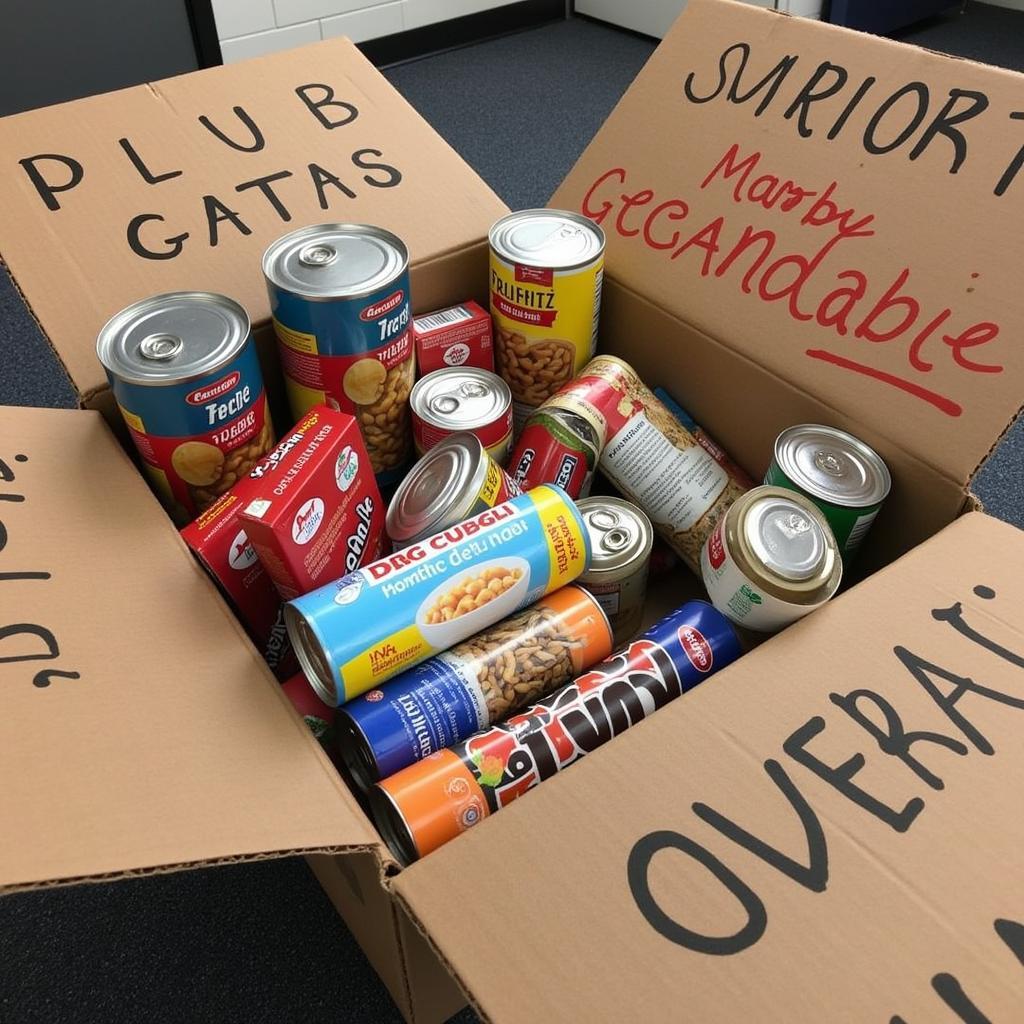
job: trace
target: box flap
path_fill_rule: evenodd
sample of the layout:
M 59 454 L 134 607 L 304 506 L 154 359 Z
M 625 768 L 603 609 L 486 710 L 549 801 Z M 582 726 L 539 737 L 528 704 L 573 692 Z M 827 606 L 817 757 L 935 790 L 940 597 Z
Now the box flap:
M 13 887 L 302 850 L 375 845 L 376 835 L 322 751 L 97 413 L 0 407 L 0 660 L 0 823 L 0 886 Z
M 82 395 L 106 382 L 93 348 L 99 327 L 128 303 L 150 294 L 185 288 L 222 292 L 241 302 L 256 323 L 270 314 L 259 258 L 269 242 L 294 227 L 325 221 L 366 221 L 387 226 L 407 242 L 415 266 L 485 237 L 490 224 L 506 210 L 500 200 L 348 41 L 340 38 L 296 50 L 0 119 L 0 253 Z
M 1024 533 L 972 512 L 881 572 L 399 876 L 394 888 L 489 1020 L 673 1020 L 734 1021 L 839 1021 L 1012 1020 L 1024 1001 L 1024 884 L 1018 869 L 1024 835 Z
M 960 483 L 966 482 L 1021 405 L 1024 350 L 1016 341 L 1024 327 L 1024 310 L 1015 259 L 1024 194 L 1024 123 L 1020 109 L 1022 76 L 881 39 L 724 0 L 692 0 L 553 198 L 552 205 L 582 210 L 601 222 L 608 236 L 607 268 L 611 276 L 830 404 L 880 430 Z

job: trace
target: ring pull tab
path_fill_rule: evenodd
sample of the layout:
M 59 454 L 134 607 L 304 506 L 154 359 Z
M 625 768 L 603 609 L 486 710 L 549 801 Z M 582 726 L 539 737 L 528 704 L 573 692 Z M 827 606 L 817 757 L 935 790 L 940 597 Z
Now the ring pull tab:
M 431 408 L 436 412 L 447 415 L 453 413 L 459 408 L 460 404 L 459 400 L 451 395 L 441 395 L 433 399 L 430 403 Z
M 337 248 L 324 243 L 316 243 L 305 247 L 300 251 L 298 256 L 299 262 L 308 267 L 321 267 L 333 263 L 337 257 Z
M 823 449 L 819 449 L 815 454 L 814 459 L 815 465 L 823 472 L 833 477 L 842 477 L 844 474 L 844 467 L 841 458 L 831 451 Z
M 630 542 L 630 534 L 625 530 L 617 526 L 605 532 L 602 541 L 602 547 L 606 550 L 613 553 L 617 553 L 627 548 Z
M 485 396 L 487 392 L 486 386 L 477 381 L 467 381 L 461 385 L 460 390 L 463 396 L 467 398 L 476 398 Z
M 171 360 L 182 352 L 184 344 L 180 337 L 165 333 L 151 334 L 141 340 L 139 348 L 140 354 L 145 358 L 152 361 L 163 362 Z

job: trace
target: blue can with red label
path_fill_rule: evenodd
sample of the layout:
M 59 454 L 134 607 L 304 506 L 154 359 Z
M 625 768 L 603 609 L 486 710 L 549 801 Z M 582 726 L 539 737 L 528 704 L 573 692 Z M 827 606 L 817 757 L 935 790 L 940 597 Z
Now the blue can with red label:
M 350 414 L 357 418 L 379 484 L 385 486 L 399 480 L 412 452 L 409 401 L 415 375 L 407 247 L 397 236 L 379 227 L 357 224 L 326 224 L 301 228 L 275 241 L 264 253 L 263 267 L 292 415 L 297 419 L 319 403 Z
M 97 338 L 97 354 L 105 369 L 113 393 L 154 490 L 179 524 L 189 522 L 217 500 L 273 446 L 274 437 L 261 371 L 246 312 L 238 303 L 224 296 L 202 292 L 177 292 L 150 297 L 125 308 L 104 325 Z

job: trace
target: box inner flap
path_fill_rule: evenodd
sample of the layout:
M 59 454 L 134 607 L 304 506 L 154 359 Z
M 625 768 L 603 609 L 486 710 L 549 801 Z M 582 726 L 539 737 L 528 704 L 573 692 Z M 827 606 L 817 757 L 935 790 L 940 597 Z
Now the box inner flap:
M 889 567 L 397 877 L 395 891 L 427 931 L 474 1001 L 492 1021 L 559 1019 L 567 1014 L 584 1020 L 675 1019 L 682 1004 L 693 1019 L 724 1022 L 761 1019 L 767 1005 L 778 1020 L 929 1020 L 949 1012 L 943 998 L 959 986 L 988 1020 L 1012 1019 L 1024 996 L 1019 943 L 1024 897 L 1016 865 L 1024 838 L 1024 752 L 1019 741 L 1024 704 L 1024 534 L 979 513 L 970 513 Z M 887 753 L 847 709 L 856 690 L 858 711 L 882 734 L 915 733 L 908 758 Z
M 608 236 L 607 267 L 610 275 L 854 418 L 866 418 L 904 447 L 961 483 L 965 483 L 1021 405 L 1024 349 L 1016 343 L 1024 318 L 1015 260 L 1024 181 L 1019 153 L 1024 134 L 1018 111 L 1024 79 L 1019 75 L 814 22 L 720 0 L 692 0 L 554 196 L 552 205 L 582 210 L 601 222 Z
M 6 840 L 0 844 L 0 884 L 10 887 L 288 851 L 376 845 L 375 833 L 322 751 L 97 413 L 5 407 L 0 412 L 0 668 L 3 709 L 0 720 L 0 815 Z
M 327 220 L 382 224 L 404 238 L 416 265 L 480 239 L 506 207 L 348 40 L 338 38 L 296 50 L 0 119 L 0 253 L 82 394 L 106 383 L 94 351 L 97 330 L 121 307 L 150 294 L 187 288 L 222 292 L 241 302 L 256 323 L 270 315 L 259 259 L 268 243 L 290 229 Z

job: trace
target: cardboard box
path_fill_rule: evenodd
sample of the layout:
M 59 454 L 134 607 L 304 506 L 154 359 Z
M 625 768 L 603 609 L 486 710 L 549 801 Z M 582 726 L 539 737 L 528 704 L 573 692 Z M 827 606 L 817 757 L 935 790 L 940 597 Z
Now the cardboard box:
M 103 423 L 95 413 L 0 410 L 4 544 L 0 818 L 16 841 L 0 844 L 0 880 L 11 890 L 303 852 L 410 1022 L 441 1021 L 467 997 L 487 1020 L 1012 1020 L 1024 999 L 1020 850 L 1024 841 L 1024 767 L 1018 718 L 1024 711 L 1024 534 L 970 509 L 969 477 L 1016 411 L 1022 386 L 1021 305 L 1011 253 L 1024 183 L 1014 179 L 1019 76 L 719 0 L 693 0 L 555 198 L 564 206 L 609 208 L 603 342 L 673 394 L 755 476 L 764 471 L 776 431 L 793 422 L 822 421 L 851 430 L 878 448 L 893 469 L 894 489 L 866 544 L 866 564 L 884 568 L 592 756 L 426 859 L 401 871 Z M 757 188 L 785 195 L 769 208 L 731 192 L 743 172 L 699 186 L 734 143 L 760 155 Z M 452 299 L 484 275 L 486 248 L 476 243 L 448 256 Z M 679 568 L 650 595 L 649 614 L 688 597 L 695 580 Z M 766 262 L 742 285 L 770 231 L 784 263 L 763 289 Z M 911 311 L 910 293 L 933 332 L 882 340 Z M 861 287 L 871 285 L 844 335 L 830 322 Z M 788 266 L 797 282 L 814 262 L 798 298 L 770 299 Z M 887 313 L 867 314 L 910 268 Z M 751 244 L 719 274 L 739 235 Z M 819 231 L 841 237 L 823 256 Z M 387 106 L 383 84 L 364 85 Z M 97 565 L 112 585 L 95 588 Z

